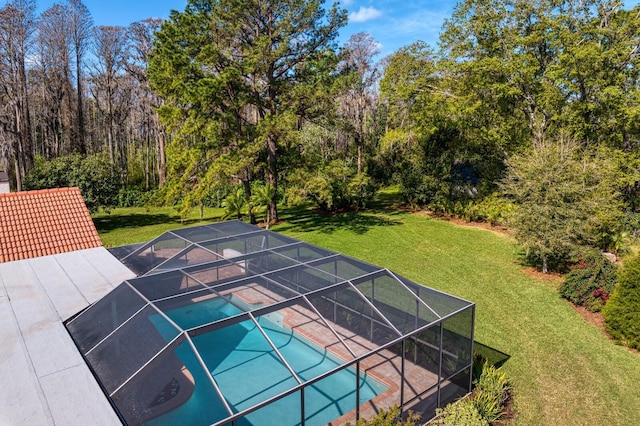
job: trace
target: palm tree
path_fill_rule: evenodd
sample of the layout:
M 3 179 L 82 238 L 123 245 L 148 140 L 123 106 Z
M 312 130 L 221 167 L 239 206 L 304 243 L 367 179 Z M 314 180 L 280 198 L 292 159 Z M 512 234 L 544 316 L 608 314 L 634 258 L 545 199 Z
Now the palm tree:
M 236 216 L 238 220 L 242 220 L 243 212 L 246 202 L 243 188 L 237 188 L 234 194 L 234 191 L 226 197 L 222 204 L 225 212 L 223 219 L 227 219 L 231 217 Z
M 270 215 L 270 211 L 269 206 L 274 200 L 276 196 L 276 192 L 274 186 L 270 184 L 256 186 L 253 192 L 251 199 L 251 204 L 255 207 L 260 208 L 260 210 L 264 209 L 265 213 L 266 229 L 269 229 L 269 225 L 271 220 Z

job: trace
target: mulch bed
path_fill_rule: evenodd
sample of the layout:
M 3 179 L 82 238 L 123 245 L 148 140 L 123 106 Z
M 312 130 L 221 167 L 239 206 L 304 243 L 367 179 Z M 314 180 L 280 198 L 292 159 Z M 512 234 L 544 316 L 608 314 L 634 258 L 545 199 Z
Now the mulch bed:
M 554 272 L 543 273 L 537 269 L 532 267 L 528 267 L 523 269 L 522 268 L 522 273 L 530 277 L 550 282 L 558 282 L 562 280 L 564 276 L 563 274 Z

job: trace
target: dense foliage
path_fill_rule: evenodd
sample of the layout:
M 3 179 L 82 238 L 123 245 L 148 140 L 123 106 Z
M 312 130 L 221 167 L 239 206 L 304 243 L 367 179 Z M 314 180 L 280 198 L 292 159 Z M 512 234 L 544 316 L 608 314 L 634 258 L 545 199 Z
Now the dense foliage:
M 597 250 L 583 250 L 573 257 L 570 270 L 566 275 L 559 291 L 562 297 L 566 298 L 574 304 L 579 306 L 583 306 L 593 312 L 599 312 L 607 302 L 616 284 L 617 272 L 617 267 Z
M 636 209 L 640 176 L 636 158 L 640 134 L 637 124 L 638 75 L 639 41 L 634 35 L 640 26 L 640 13 L 623 10 L 619 2 L 591 0 L 585 2 L 572 0 L 535 2 L 467 0 L 458 3 L 443 29 L 440 52 L 434 53 L 426 44 L 416 43 L 390 55 L 380 84 L 381 100 L 387 105 L 386 132 L 381 138 L 378 160 L 397 181 L 408 203 L 476 220 L 509 221 L 530 260 L 545 271 L 563 266 L 571 252 L 583 245 L 614 249 L 623 233 L 632 234 L 635 229 L 622 229 L 620 217 Z
M 638 234 L 640 198 L 640 38 L 640 5 L 628 10 L 617 0 L 543 0 L 533 3 L 511 0 L 461 0 L 441 30 L 439 49 L 417 40 L 376 63 L 380 45 L 367 33 L 354 34 L 341 48 L 336 42 L 348 14 L 336 4 L 325 8 L 324 0 L 190 0 L 183 11 L 174 11 L 166 21 L 149 19 L 125 27 L 92 25 L 91 16 L 80 0 L 66 0 L 37 15 L 34 1 L 11 0 L 0 11 L 0 82 L 4 88 L 0 95 L 0 164 L 9 171 L 16 189 L 38 155 L 49 160 L 72 152 L 104 154 L 117 169 L 123 189 L 119 197 L 121 205 L 137 205 L 151 198 L 176 207 L 185 218 L 194 206 L 219 205 L 239 185 L 243 190 L 245 212 L 254 223 L 258 212 L 267 222 L 278 221 L 277 200 L 305 199 L 328 211 L 363 208 L 377 187 L 396 184 L 408 206 L 511 226 L 532 263 L 544 270 L 561 269 L 576 248 L 589 246 L 615 251 Z M 253 208 L 255 181 L 269 185 L 268 209 Z M 155 191 L 153 197 L 136 192 L 141 189 Z M 87 67 L 87 57 L 95 59 L 95 67 Z
M 315 174 L 303 173 L 298 177 L 300 187 L 305 197 L 311 200 L 320 208 L 327 211 L 334 211 L 347 209 L 356 210 L 365 207 L 368 202 L 372 200 L 376 190 L 376 185 L 370 177 L 363 173 L 357 173 L 355 169 L 344 162 L 339 160 L 335 160 L 320 168 Z
M 388 409 L 389 410 L 380 409 L 375 417 L 368 419 L 360 419 L 353 425 L 347 421 L 347 426 L 415 426 L 419 424 L 420 416 L 411 412 L 407 413 L 406 418 L 402 418 L 399 407 L 395 406 Z
M 622 343 L 636 349 L 640 350 L 640 256 L 636 255 L 626 260 L 619 276 L 618 283 L 603 311 L 606 329 L 613 338 Z
M 483 366 L 480 377 L 474 381 L 475 389 L 471 395 L 448 405 L 444 409 L 438 408 L 436 412 L 437 418 L 429 424 L 441 426 L 456 426 L 461 425 L 488 426 L 500 420 L 504 413 L 505 406 L 510 394 L 511 388 L 506 374 L 496 367 L 485 362 Z
M 24 190 L 30 190 L 67 187 L 79 187 L 88 209 L 93 212 L 97 211 L 99 207 L 113 207 L 117 205 L 120 185 L 120 177 L 116 167 L 112 164 L 103 155 L 95 155 L 83 157 L 77 154 L 58 158 L 51 161 L 45 161 L 38 159 L 35 166 L 24 179 Z
M 290 150 L 298 121 L 316 117 L 326 112 L 323 101 L 333 78 L 338 59 L 334 42 L 340 28 L 346 23 L 346 12 L 335 5 L 326 12 L 321 6 L 321 2 L 281 0 L 263 1 L 252 0 L 238 1 L 221 0 L 197 1 L 188 1 L 184 12 L 174 11 L 156 34 L 155 48 L 150 58 L 149 73 L 153 88 L 164 97 L 166 102 L 160 109 L 161 120 L 173 131 L 175 137 L 170 148 L 169 165 L 171 177 L 169 196 L 189 205 L 196 205 L 210 192 L 222 183 L 241 181 L 244 185 L 247 202 L 251 197 L 251 182 L 257 177 L 267 181 L 277 192 L 283 164 L 281 159 Z M 278 220 L 276 204 L 273 200 L 269 206 L 271 220 Z
M 544 273 L 550 266 L 556 269 L 563 264 L 570 254 L 582 246 L 598 245 L 603 234 L 615 232 L 621 216 L 621 208 L 613 174 L 613 167 L 605 157 L 586 155 L 574 141 L 555 141 L 534 144 L 533 149 L 519 155 L 512 156 L 508 163 L 507 175 L 502 184 L 502 191 L 517 205 L 510 222 L 516 238 L 527 250 L 528 257 L 541 266 Z
M 7 0 L 0 7 L 0 122 L 0 164 L 10 174 L 12 190 L 21 190 L 24 177 L 35 165 L 34 159 L 38 156 L 50 159 L 75 153 L 82 155 L 104 153 L 117 168 L 124 182 L 142 186 L 149 189 L 164 182 L 165 174 L 164 131 L 154 110 L 161 102 L 158 96 L 150 91 L 146 74 L 147 56 L 151 48 L 154 31 L 160 26 L 161 19 L 146 19 L 126 27 L 113 25 L 95 26 L 90 12 L 81 0 L 65 0 L 47 3 L 46 8 L 40 8 L 36 0 Z

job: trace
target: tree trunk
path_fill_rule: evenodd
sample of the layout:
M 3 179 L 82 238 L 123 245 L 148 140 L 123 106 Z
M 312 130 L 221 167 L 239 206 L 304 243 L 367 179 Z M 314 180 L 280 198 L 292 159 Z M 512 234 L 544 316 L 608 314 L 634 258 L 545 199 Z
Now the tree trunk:
M 150 162 L 151 164 L 150 155 L 151 155 L 150 148 L 151 140 L 150 142 L 151 126 L 150 119 L 146 119 L 145 143 L 145 190 L 149 192 L 150 186 L 150 179 L 151 170 Z M 146 112 L 143 113 L 147 114 Z M 146 116 L 149 117 L 149 115 Z
M 18 193 L 22 190 L 22 178 L 20 172 L 20 168 L 18 159 L 17 156 L 14 160 L 14 167 L 16 183 L 16 187 L 15 188 Z
M 157 143 L 158 153 L 157 157 L 158 165 L 158 186 L 161 187 L 163 186 L 166 180 L 166 169 L 165 146 L 165 133 L 163 129 L 162 130 L 158 124 L 157 131 L 157 137 L 158 145 Z
M 25 68 L 24 58 L 20 63 L 21 97 L 21 108 L 22 119 L 21 121 L 22 125 L 19 129 L 21 134 L 23 154 L 24 170 L 23 177 L 33 166 L 33 143 L 30 108 L 28 89 L 28 84 L 26 74 L 26 66 Z
M 115 159 L 113 141 L 112 132 L 110 127 L 107 132 L 107 139 L 109 155 L 110 162 L 111 164 L 115 164 Z
M 268 138 L 267 173 L 267 183 L 272 185 L 275 191 L 277 192 L 277 169 L 277 143 L 275 135 L 269 135 Z M 278 222 L 278 215 L 276 202 L 274 198 L 267 207 L 269 215 L 273 221 Z
M 78 150 L 81 154 L 85 155 L 87 151 L 85 136 L 85 131 L 84 116 L 82 92 L 81 80 L 81 56 L 76 52 L 76 72 L 77 94 L 77 125 L 76 136 L 77 140 Z M 78 47 L 75 48 L 78 50 Z
M 357 153 L 357 172 L 359 175 L 362 171 L 362 150 L 363 152 L 362 141 L 360 135 L 356 135 Z
M 252 196 L 251 187 L 251 182 L 249 179 L 245 179 L 241 182 L 243 183 L 245 198 L 248 207 L 248 211 L 250 223 L 255 225 L 257 222 L 254 211 L 253 212 L 253 207 L 251 204 L 251 194 Z
M 71 84 L 67 78 L 69 78 L 69 71 L 65 69 L 64 97 L 65 97 L 63 117 L 63 131 L 64 129 L 63 143 L 67 149 L 63 150 L 65 154 L 70 153 L 79 153 L 79 149 L 77 141 L 77 136 L 75 133 L 74 113 L 73 108 L 72 89 Z
M 26 174 L 27 171 L 26 166 L 25 143 L 21 113 L 21 109 L 18 103 L 14 108 L 15 120 L 14 124 L 16 137 L 15 138 L 14 152 L 15 164 L 16 188 L 18 192 L 22 190 L 22 179 Z

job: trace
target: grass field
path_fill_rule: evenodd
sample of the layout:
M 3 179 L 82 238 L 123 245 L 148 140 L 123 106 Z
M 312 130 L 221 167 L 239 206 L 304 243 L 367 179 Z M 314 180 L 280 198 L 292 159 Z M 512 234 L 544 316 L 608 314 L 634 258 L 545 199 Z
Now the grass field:
M 281 212 L 285 221 L 272 230 L 388 268 L 419 283 L 451 293 L 477 303 L 475 341 L 510 355 L 504 366 L 514 385 L 516 417 L 515 425 L 640 425 L 640 356 L 612 343 L 594 326 L 586 322 L 558 294 L 555 288 L 558 283 L 533 278 L 523 273 L 517 246 L 509 237 L 486 230 L 455 225 L 423 215 L 381 209 L 367 212 L 336 215 L 320 215 L 310 210 L 301 208 Z M 96 215 L 96 224 L 106 246 L 117 245 L 147 240 L 168 229 L 198 223 L 197 215 L 183 223 L 169 210 L 120 209 L 108 215 Z M 205 210 L 205 220 L 217 219 L 222 213 L 218 210 Z
M 93 215 L 93 219 L 104 246 L 111 247 L 148 241 L 169 230 L 187 226 L 195 226 L 199 224 L 219 221 L 223 214 L 223 209 L 205 208 L 203 217 L 201 220 L 199 211 L 195 211 L 188 217 L 182 220 L 176 210 L 170 207 L 161 208 L 125 208 L 113 209 L 109 213 L 101 212 Z

